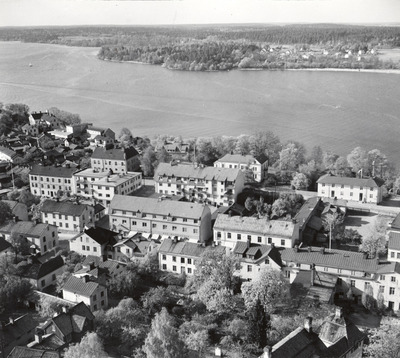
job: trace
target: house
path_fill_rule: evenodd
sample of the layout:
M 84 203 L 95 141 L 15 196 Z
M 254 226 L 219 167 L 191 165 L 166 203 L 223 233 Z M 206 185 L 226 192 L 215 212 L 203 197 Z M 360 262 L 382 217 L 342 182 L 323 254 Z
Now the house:
M 214 163 L 214 167 L 227 168 L 237 168 L 243 171 L 250 170 L 253 174 L 253 179 L 257 182 L 263 181 L 267 173 L 268 169 L 268 160 L 267 156 L 263 155 L 256 157 L 252 155 L 226 154 L 225 156 L 219 159 Z
M 347 358 L 362 358 L 362 353 L 363 343 L 366 338 L 366 334 L 360 331 L 355 324 L 343 316 L 342 309 L 338 307 L 334 315 L 326 319 L 318 329 L 314 330 L 312 326 L 312 317 L 306 318 L 303 326 L 296 329 L 272 347 L 268 346 L 264 348 L 264 354 L 259 358 L 295 358 L 300 357 L 305 358 L 324 357 Z
M 33 318 L 30 314 L 26 314 L 17 318 L 10 318 L 8 323 L 1 322 L 0 338 L 0 342 L 3 342 L 0 345 L 0 356 L 5 357 L 12 351 L 14 347 L 19 346 L 25 345 L 33 339 L 36 324 Z
M 113 245 L 117 240 L 118 233 L 113 231 L 108 230 L 100 227 L 92 227 L 85 230 L 70 240 L 70 250 L 74 251 L 82 255 L 86 256 L 90 255 L 102 257 L 107 257 L 106 250 L 106 245 Z
M 390 261 L 399 262 L 400 264 L 400 232 L 396 232 L 392 231 L 389 234 L 388 239 L 389 237 L 388 244 L 388 260 Z
M 96 147 L 101 147 L 105 148 L 113 145 L 115 142 L 112 138 L 104 136 L 98 135 L 94 138 L 94 143 Z
M 8 358 L 60 358 L 60 354 L 58 352 L 52 351 L 45 349 L 38 349 L 20 346 L 16 346 L 7 357 Z
M 239 193 L 243 190 L 245 181 L 245 174 L 239 169 L 196 166 L 185 164 L 178 164 L 171 162 L 170 164 L 166 163 L 160 163 L 156 169 L 154 177 L 156 193 L 170 195 L 181 195 L 192 201 L 208 203 L 214 205 L 232 205 L 235 201 Z
M 173 155 L 173 157 L 178 158 L 182 157 L 188 154 L 190 147 L 190 145 L 186 143 L 176 142 L 170 142 L 166 141 L 161 145 L 156 148 L 157 152 L 163 149 L 169 154 Z
M 83 302 L 89 307 L 92 312 L 102 309 L 104 310 L 108 308 L 108 301 L 107 288 L 103 286 L 98 283 L 90 281 L 88 276 L 86 275 L 81 278 L 78 278 L 72 275 L 64 285 L 62 289 L 63 294 L 63 298 L 72 302 L 78 303 Z
M 379 204 L 382 200 L 382 186 L 384 182 L 382 179 L 376 177 L 372 178 L 358 178 L 340 177 L 330 174 L 326 174 L 318 179 L 317 183 L 318 185 L 318 196 L 324 198 L 334 198 L 359 202 L 366 203 Z
M 95 219 L 96 222 L 105 216 L 105 207 L 98 203 L 96 203 L 94 207 Z
M 143 233 L 147 233 L 155 237 L 161 236 L 168 237 L 168 236 L 185 238 L 192 242 L 207 242 L 212 235 L 211 226 L 211 212 L 208 206 L 195 203 L 137 197 L 131 197 L 120 195 L 115 195 L 111 202 L 109 212 L 109 227 L 116 230 L 119 225 L 124 226 L 128 232 L 133 231 Z
M 21 128 L 24 134 L 35 137 L 39 135 L 40 129 L 39 131 L 39 126 L 35 124 L 33 125 L 27 123 Z
M 90 125 L 87 129 L 87 133 L 90 135 L 89 140 L 91 139 L 95 139 L 98 136 L 109 138 L 114 142 L 115 140 L 115 132 L 113 131 L 109 128 L 103 128 Z
M 91 167 L 95 170 L 100 171 L 107 172 L 111 170 L 114 173 L 122 173 L 138 171 L 140 169 L 139 164 L 139 155 L 135 148 L 131 147 L 127 148 L 114 148 L 108 149 L 101 147 L 96 147 L 91 157 Z
M 236 256 L 240 259 L 241 267 L 235 274 L 244 280 L 253 280 L 262 267 L 266 266 L 272 269 L 281 270 L 283 265 L 279 251 L 276 247 L 272 245 L 270 246 L 266 245 L 252 244 L 248 241 L 246 242 L 237 242 L 232 251 L 232 254 Z
M 120 262 L 113 260 L 105 260 L 107 261 L 98 262 L 96 265 L 96 261 L 92 261 L 86 266 L 76 272 L 72 273 L 76 277 L 81 278 L 86 275 L 91 277 L 89 278 L 94 281 L 104 286 L 108 286 L 110 280 L 114 279 L 126 270 L 126 265 Z
M 42 290 L 51 285 L 55 284 L 56 280 L 56 277 L 64 272 L 65 268 L 64 262 L 62 256 L 56 256 L 46 261 L 43 261 L 39 258 L 32 256 L 25 261 L 18 263 L 17 268 L 18 276 L 26 279 L 31 282 L 31 284 L 39 290 Z
M 236 245 L 237 242 L 249 242 L 252 244 L 274 245 L 277 247 L 293 247 L 295 243 L 295 230 L 295 223 L 291 220 L 270 220 L 264 217 L 250 217 L 234 216 L 227 214 L 219 214 L 216 219 L 213 230 L 214 232 L 214 241 L 218 244 L 232 248 Z
M 2 200 L 2 202 L 8 204 L 10 207 L 12 211 L 13 216 L 14 216 L 20 221 L 27 221 L 29 217 L 28 216 L 28 209 L 26 204 L 20 203 L 18 201 L 8 200 Z
M 64 348 L 70 343 L 79 342 L 86 333 L 86 332 L 94 330 L 94 315 L 84 302 L 81 302 L 71 307 L 63 306 L 61 313 L 52 317 L 38 327 L 37 327 L 34 341 L 28 344 L 28 347 L 38 349 L 45 349 L 61 351 Z
M 48 224 L 29 221 L 10 222 L 0 227 L 0 235 L 8 241 L 10 241 L 11 234 L 16 235 L 20 235 L 25 238 L 31 244 L 31 248 L 37 251 L 42 255 L 49 251 L 58 246 L 58 234 L 57 227 L 53 225 Z
M 60 192 L 64 193 L 69 192 L 71 193 L 73 189 L 73 174 L 77 171 L 76 168 L 64 167 L 46 166 L 34 165 L 31 170 L 29 174 L 30 188 L 32 194 L 38 196 L 52 197 L 56 197 Z
M 214 246 L 206 246 L 203 244 L 194 243 L 186 241 L 181 241 L 169 239 L 164 239 L 158 251 L 159 263 L 159 267 L 161 271 L 166 271 L 174 273 L 193 275 L 196 268 L 196 263 L 206 252 L 214 250 L 217 252 L 225 253 L 227 252 L 227 248 L 220 246 L 212 247 Z
M 0 161 L 5 161 L 13 163 L 14 161 L 18 156 L 18 154 L 14 151 L 10 149 L 3 146 L 0 146 Z
M 127 262 L 139 260 L 144 259 L 146 255 L 152 252 L 155 252 L 159 246 L 155 241 L 148 238 L 144 237 L 145 234 L 138 233 L 133 236 L 128 238 L 124 238 L 120 240 L 114 244 L 112 250 L 110 248 L 107 253 L 109 258 L 122 262 Z
M 80 204 L 64 201 L 64 202 L 49 200 L 43 202 L 41 209 L 41 217 L 43 222 L 57 226 L 60 231 L 81 231 L 86 227 L 94 226 L 95 218 L 94 207 L 86 204 Z

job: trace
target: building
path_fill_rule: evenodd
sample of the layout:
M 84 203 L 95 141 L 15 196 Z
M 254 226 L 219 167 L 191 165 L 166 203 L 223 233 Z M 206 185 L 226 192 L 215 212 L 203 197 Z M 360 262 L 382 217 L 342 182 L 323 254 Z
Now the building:
M 326 319 L 319 328 L 314 330 L 312 326 L 312 317 L 305 318 L 304 326 L 296 329 L 272 347 L 265 347 L 263 355 L 259 358 L 295 358 L 300 357 L 305 358 L 324 357 L 347 358 L 361 358 L 363 345 L 366 338 L 366 334 L 360 331 L 355 324 L 343 316 L 342 310 L 338 306 L 334 315 Z
M 106 137 L 112 139 L 113 143 L 115 140 L 115 132 L 113 131 L 109 128 L 105 128 L 97 127 L 90 125 L 87 129 L 87 133 L 90 135 L 89 140 L 91 139 L 95 139 L 98 136 Z
M 85 230 L 70 240 L 70 250 L 74 251 L 82 255 L 86 256 L 90 255 L 105 258 L 107 257 L 106 246 L 108 245 L 112 245 L 117 242 L 118 233 L 99 227 L 92 227 Z
M 245 280 L 253 280 L 261 268 L 265 266 L 280 271 L 283 265 L 280 254 L 278 249 L 273 246 L 255 244 L 251 244 L 248 240 L 247 242 L 237 242 L 232 251 L 232 254 L 236 256 L 240 259 L 241 269 L 234 274 Z
M 107 289 L 103 286 L 95 282 L 89 281 L 89 276 L 86 275 L 81 278 L 78 278 L 72 275 L 64 285 L 62 289 L 64 299 L 77 303 L 84 302 L 86 306 L 90 308 L 91 312 L 93 312 L 102 309 L 104 310 L 108 308 L 108 300 Z
M 274 245 L 277 247 L 293 247 L 295 243 L 295 223 L 291 220 L 269 220 L 264 217 L 252 217 L 232 216 L 228 214 L 219 214 L 215 222 L 213 230 L 214 232 L 214 241 L 218 244 L 232 248 L 239 242 L 250 242 L 251 244 Z
M 114 148 L 108 149 L 101 147 L 96 147 L 91 157 L 91 166 L 94 170 L 106 172 L 112 171 L 112 173 L 122 173 L 138 171 L 140 169 L 139 165 L 140 163 L 138 159 L 139 155 L 135 148 L 131 147 L 127 148 Z
M 4 239 L 6 238 L 0 237 L 0 255 L 3 254 L 7 254 L 12 252 L 13 251 L 12 246 L 9 242 Z
M 18 201 L 8 200 L 0 200 L 4 203 L 8 204 L 10 207 L 12 211 L 13 216 L 14 216 L 20 221 L 27 221 L 29 217 L 28 216 L 28 209 L 26 204 L 20 203 Z
M 109 258 L 122 262 L 127 262 L 139 260 L 143 260 L 146 256 L 152 252 L 156 252 L 159 245 L 156 241 L 144 237 L 139 233 L 132 236 L 134 237 L 124 238 L 114 244 L 112 249 L 110 248 L 107 253 Z
M 19 235 L 27 239 L 31 246 L 31 248 L 42 255 L 58 246 L 58 234 L 57 227 L 53 225 L 48 224 L 29 221 L 19 221 L 15 222 L 10 222 L 7 224 L 0 227 L 0 234 L 8 241 L 10 241 L 11 234 L 15 235 Z
M 160 247 L 158 253 L 160 270 L 175 273 L 193 275 L 196 269 L 197 260 L 207 252 L 214 250 L 221 253 L 226 254 L 227 252 L 227 248 L 220 246 L 212 247 L 214 246 L 206 246 L 203 244 L 199 244 L 185 241 L 181 241 L 170 239 L 164 239 Z
M 114 145 L 115 141 L 112 138 L 104 136 L 98 135 L 94 138 L 94 145 L 97 147 L 101 147 L 105 148 Z
M 14 151 L 8 148 L 1 146 L 0 147 L 0 161 L 5 161 L 13 163 L 15 158 L 19 157 L 18 156 L 18 154 Z
M 137 197 L 129 197 L 121 195 L 115 195 L 110 205 L 109 214 L 109 227 L 115 231 L 120 224 L 127 229 L 125 230 L 151 234 L 152 236 L 175 237 L 185 238 L 192 242 L 207 242 L 212 235 L 211 226 L 211 212 L 208 206 L 195 203 Z
M 388 260 L 400 263 L 400 232 L 393 232 L 393 231 L 389 233 L 388 248 Z
M 29 174 L 30 188 L 32 194 L 38 196 L 51 197 L 55 197 L 59 194 L 69 192 L 70 194 L 73 190 L 73 175 L 77 168 L 46 166 L 34 165 L 31 170 Z
M 19 346 L 24 346 L 33 339 L 35 330 L 36 323 L 35 322 L 30 314 L 26 314 L 17 318 L 9 318 L 9 323 L 2 323 L 0 334 L 0 342 L 3 342 L 0 345 L 0 356 L 5 357 L 12 351 L 14 347 Z
M 120 262 L 113 260 L 109 260 L 98 262 L 94 260 L 84 267 L 80 270 L 72 274 L 76 277 L 81 278 L 86 275 L 90 276 L 92 280 L 104 286 L 108 286 L 110 280 L 117 278 L 120 274 L 126 271 L 126 265 Z
M 57 226 L 60 231 L 81 231 L 86 227 L 94 226 L 95 218 L 94 207 L 86 204 L 79 204 L 66 201 L 62 202 L 50 200 L 45 200 L 41 209 L 41 214 L 42 222 Z
M 240 169 L 236 169 L 196 166 L 171 162 L 171 164 L 164 163 L 160 163 L 156 169 L 154 177 L 156 193 L 170 195 L 181 195 L 192 201 L 202 202 L 215 205 L 232 205 L 235 201 L 239 193 L 243 190 L 245 182 L 245 175 Z
M 318 196 L 324 198 L 334 198 L 365 203 L 379 204 L 382 200 L 382 186 L 384 181 L 377 177 L 371 178 L 358 178 L 340 177 L 330 174 L 326 174 L 318 179 L 317 183 L 318 185 Z
M 64 272 L 65 268 L 64 262 L 62 256 L 56 256 L 46 261 L 40 259 L 34 256 L 31 256 L 25 261 L 20 262 L 17 266 L 18 270 L 18 276 L 26 279 L 31 282 L 31 284 L 39 290 L 42 290 L 49 286 L 53 285 L 56 281 L 56 277 Z
M 127 173 L 114 174 L 108 175 L 92 183 L 92 194 L 94 199 L 106 207 L 110 205 L 111 201 L 116 194 L 123 195 L 127 196 L 133 193 L 142 186 L 142 173 L 138 172 L 125 172 Z
M 40 130 L 38 125 L 32 125 L 27 123 L 21 128 L 24 134 L 27 135 L 31 136 L 36 137 L 39 135 Z
M 77 171 L 73 174 L 73 193 L 88 199 L 93 197 L 93 188 L 92 186 L 94 182 L 103 178 L 110 174 L 109 173 L 96 170 L 91 168 L 88 168 L 83 170 Z
M 58 352 L 45 349 L 39 349 L 20 346 L 16 346 L 7 357 L 8 358 L 60 358 L 60 354 Z
M 268 160 L 267 156 L 263 155 L 256 157 L 252 155 L 226 154 L 225 156 L 219 159 L 214 163 L 214 167 L 239 169 L 243 171 L 250 170 L 253 174 L 253 179 L 257 182 L 263 181 L 268 171 Z

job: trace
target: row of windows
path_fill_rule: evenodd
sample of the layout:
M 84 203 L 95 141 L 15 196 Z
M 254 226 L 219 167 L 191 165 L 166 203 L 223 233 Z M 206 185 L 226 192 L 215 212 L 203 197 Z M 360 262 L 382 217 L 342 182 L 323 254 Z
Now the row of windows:
M 337 187 L 339 187 L 343 189 L 346 186 L 342 184 L 343 185 L 337 185 Z M 374 188 L 372 187 L 369 188 L 370 191 L 374 191 Z M 365 188 L 361 187 L 360 186 L 359 190 L 363 190 Z M 323 183 L 320 185 L 323 187 L 325 187 L 325 184 Z M 336 185 L 334 184 L 332 184 L 331 187 L 336 187 Z M 354 189 L 354 186 L 350 186 L 350 189 Z
M 103 160 L 105 165 L 106 164 L 112 165 L 112 161 L 111 160 L 107 161 L 106 160 L 94 159 L 92 158 L 93 163 L 96 164 L 102 164 L 102 162 Z M 121 160 L 120 165 L 125 165 L 125 163 L 126 162 L 122 161 Z M 118 162 L 116 161 L 113 163 L 116 165 L 118 165 Z
M 190 268 L 181 267 L 180 273 L 181 271 L 181 273 L 185 273 L 192 274 L 194 270 L 195 269 Z M 177 267 L 178 266 L 173 265 L 172 267 L 172 271 L 174 272 L 178 272 Z M 162 270 L 167 270 L 167 266 L 166 264 L 162 264 Z
M 53 177 L 52 176 L 51 181 L 49 177 L 46 177 L 46 181 L 44 177 L 39 177 L 39 180 L 42 181 L 50 182 L 55 183 L 57 181 L 58 183 L 62 183 L 62 179 L 61 178 L 57 178 L 57 179 Z M 37 181 L 38 179 L 38 177 L 36 176 L 32 176 L 32 175 L 30 176 L 31 180 Z M 71 184 L 71 179 L 64 179 L 64 183 L 69 184 Z
M 82 245 L 82 251 L 90 251 L 90 246 L 88 246 Z M 93 252 L 97 252 L 97 247 L 93 247 Z
M 391 258 L 396 258 L 396 253 L 395 252 L 391 252 Z M 397 259 L 400 259 L 400 253 L 397 253 Z

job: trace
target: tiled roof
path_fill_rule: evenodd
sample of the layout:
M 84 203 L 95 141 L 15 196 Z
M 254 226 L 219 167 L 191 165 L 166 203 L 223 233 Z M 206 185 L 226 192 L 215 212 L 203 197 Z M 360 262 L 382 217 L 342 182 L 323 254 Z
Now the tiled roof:
M 235 181 L 239 175 L 242 175 L 240 169 L 221 168 L 213 167 L 195 167 L 191 165 L 173 165 L 166 163 L 160 163 L 156 169 L 154 177 L 157 182 L 159 176 L 170 176 L 174 175 L 175 177 L 190 178 L 207 180 L 224 181 Z
M 396 273 L 400 274 L 400 263 L 398 262 L 390 262 L 385 264 L 377 270 L 377 274 L 383 274 Z
M 222 246 L 215 246 L 217 247 L 208 246 L 202 247 L 204 246 L 198 244 L 185 241 L 181 241 L 175 242 L 171 239 L 164 239 L 159 249 L 160 254 L 161 253 L 174 254 L 178 255 L 194 257 L 200 257 L 204 253 L 208 251 L 224 252 L 225 253 L 227 249 Z
M 62 256 L 57 256 L 42 263 L 37 260 L 33 257 L 33 262 L 30 264 L 25 261 L 22 262 L 17 265 L 21 277 L 29 278 L 37 280 L 51 273 L 64 266 L 64 262 Z
M 282 220 L 267 220 L 266 218 L 231 216 L 224 214 L 219 214 L 214 225 L 214 230 L 225 230 L 233 232 L 256 233 L 254 234 L 288 237 L 292 238 L 295 226 L 292 221 Z
M 311 251 L 310 253 L 307 248 L 300 248 L 297 253 L 295 248 L 286 248 L 281 251 L 282 260 L 287 263 L 292 262 L 307 264 L 314 264 L 317 266 L 322 266 L 347 270 L 368 272 L 370 273 L 374 273 L 379 269 L 380 265 L 376 259 L 365 259 L 363 253 L 332 249 L 333 250 L 327 250 L 326 248 L 323 254 L 320 247 L 310 247 Z
M 108 230 L 100 227 L 92 227 L 90 228 L 85 230 L 84 233 L 90 237 L 99 244 L 102 245 L 106 244 L 112 241 L 113 241 L 114 237 L 118 235 L 118 233 L 113 231 Z
M 389 249 L 396 250 L 400 250 L 400 232 L 395 232 L 391 231 L 389 234 L 388 250 Z
M 118 210 L 136 212 L 140 211 L 142 213 L 160 215 L 169 215 L 175 217 L 198 219 L 202 216 L 205 210 L 209 211 L 208 207 L 201 204 L 186 202 L 180 202 L 169 200 L 161 200 L 150 198 L 138 197 L 119 195 L 114 195 L 114 196 L 110 204 L 110 209 L 109 213 L 112 215 L 113 210 Z
M 89 266 L 89 264 L 93 262 L 95 266 L 97 266 L 101 263 L 103 259 L 102 258 L 98 256 L 88 255 L 85 259 L 82 264 L 82 266 Z
M 87 208 L 88 205 L 84 204 L 78 204 L 66 201 L 64 202 L 59 202 L 52 200 L 46 200 L 43 204 L 41 210 L 42 212 L 47 213 L 58 213 L 63 215 L 74 216 L 78 216 L 82 215 Z
M 400 213 L 398 214 L 397 215 L 390 225 L 391 225 L 392 228 L 396 229 L 400 229 Z
M 77 171 L 77 169 L 58 166 L 60 167 L 50 166 L 46 166 L 34 165 L 31 170 L 29 174 L 32 175 L 37 175 L 53 177 L 72 178 L 73 173 Z
M 36 224 L 35 222 L 29 221 L 19 221 L 17 222 L 10 222 L 7 224 L 0 227 L 0 233 L 4 233 L 8 234 L 12 231 L 29 237 L 39 237 L 43 235 L 43 232 L 47 231 L 47 227 L 56 227 L 50 224 L 40 223 Z
M 2 146 L 0 146 L 0 152 L 10 157 L 10 158 L 14 158 L 16 155 L 17 157 L 17 153 L 10 149 Z
M 0 237 L 0 253 L 6 250 L 10 247 L 11 247 L 11 244 L 2 237 Z
M 262 155 L 255 157 L 252 155 L 231 154 L 230 154 L 226 154 L 226 155 L 216 161 L 217 162 L 222 162 L 233 163 L 249 165 L 247 164 L 253 164 L 254 160 L 261 164 L 265 163 L 268 159 L 268 157 L 264 155 Z
M 236 254 L 241 256 L 240 260 L 246 262 L 252 263 L 256 263 L 265 260 L 266 257 L 270 257 L 275 263 L 282 267 L 283 265 L 280 254 L 279 250 L 268 245 L 252 244 L 248 247 L 247 242 L 237 242 L 234 247 L 232 253 Z
M 91 157 L 93 159 L 119 160 L 125 160 L 129 159 L 138 155 L 138 153 L 135 148 L 131 147 L 127 148 L 118 148 L 106 149 L 101 147 L 97 147 L 94 151 Z
M 94 293 L 99 286 L 99 284 L 94 282 L 88 281 L 90 282 L 85 282 L 83 278 L 78 278 L 72 275 L 64 285 L 63 287 L 63 291 L 68 291 L 82 296 L 89 297 Z
M 36 326 L 35 322 L 30 314 L 26 314 L 15 319 L 14 319 L 13 323 L 7 323 L 3 329 L 4 341 L 7 342 L 14 342 L 22 336 L 26 335 L 29 331 L 33 331 Z
M 59 353 L 55 351 L 51 351 L 39 349 L 25 347 L 19 346 L 15 346 L 11 352 L 8 356 L 8 358 L 59 358 Z
M 325 174 L 325 175 L 319 178 L 317 182 L 317 183 L 332 184 L 345 185 L 363 187 L 379 187 L 383 185 L 383 181 L 379 178 L 375 177 L 376 178 L 360 178 L 340 177 L 329 174 Z

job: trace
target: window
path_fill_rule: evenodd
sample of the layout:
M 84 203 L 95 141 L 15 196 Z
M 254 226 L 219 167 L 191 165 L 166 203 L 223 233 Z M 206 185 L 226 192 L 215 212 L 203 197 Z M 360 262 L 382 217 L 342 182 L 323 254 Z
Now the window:
M 395 276 L 391 276 L 391 282 L 396 282 L 396 277 Z
M 101 306 L 104 306 L 104 300 L 101 301 Z
M 56 276 L 54 273 L 52 276 L 52 281 L 55 281 L 56 280 Z
M 173 262 L 176 262 L 176 257 L 174 255 L 172 258 Z
M 187 222 L 187 218 L 183 218 L 183 222 Z
M 355 280 L 350 280 L 350 285 L 351 287 L 355 287 Z
M 192 272 L 192 268 L 187 268 L 188 275 L 189 274 L 193 273 Z
M 45 280 L 42 280 L 41 282 L 41 286 L 44 287 L 45 285 Z
M 198 233 L 198 229 L 193 229 L 193 233 Z
M 262 237 L 258 236 L 257 241 L 259 243 L 263 242 L 262 241 Z
M 283 239 L 281 239 L 281 246 L 285 246 L 285 240 Z
M 95 303 L 94 308 L 94 310 L 97 310 L 97 305 Z
M 183 227 L 182 230 L 182 232 L 187 232 L 187 228 Z
M 350 196 L 352 197 L 353 196 L 353 192 L 350 192 Z
M 90 247 L 88 246 L 86 246 L 86 250 L 89 251 L 90 249 Z
M 251 235 L 247 235 L 247 240 L 251 241 L 249 240 L 251 240 Z
M 227 233 L 227 238 L 231 238 L 231 233 Z
M 272 238 L 269 237 L 268 240 L 268 244 L 271 244 L 272 242 Z
M 166 255 L 164 253 L 162 256 L 162 260 L 166 260 Z
M 185 263 L 185 258 L 181 258 L 181 263 Z
M 187 261 L 188 264 L 191 264 L 192 263 L 192 259 L 190 258 L 188 258 Z
M 164 230 L 167 229 L 167 225 L 163 225 L 163 228 Z
M 384 287 L 386 286 L 380 285 L 379 287 L 379 291 L 380 293 L 384 293 Z
M 247 265 L 247 272 L 252 272 L 252 265 Z
M 162 267 L 163 270 L 166 270 L 167 269 L 167 265 L 165 264 L 163 264 Z
M 172 226 L 172 231 L 176 231 L 177 230 L 177 226 Z
M 97 299 L 97 295 L 94 295 L 93 298 L 94 301 L 98 300 Z
M 389 292 L 390 295 L 394 295 L 395 293 L 395 288 L 394 287 L 390 287 Z
M 101 292 L 101 297 L 104 297 L 104 291 Z
M 221 238 L 222 235 L 221 232 L 217 232 L 217 238 Z
M 241 234 L 237 234 L 237 240 L 241 240 Z
M 369 197 L 372 198 L 373 198 L 373 194 L 370 194 Z
M 195 222 L 193 223 L 198 223 L 198 220 L 196 219 L 192 220 Z
M 172 269 L 173 271 L 177 271 L 177 267 L 175 266 L 173 266 Z
M 301 264 L 300 263 L 296 263 L 296 267 L 299 268 L 301 267 Z
M 142 227 L 147 227 L 147 223 L 146 222 L 142 222 Z
M 85 248 L 85 245 L 82 245 L 82 249 L 84 252 Z
M 153 223 L 152 226 L 152 228 L 156 228 L 157 226 L 158 225 Z
M 385 280 L 385 275 L 380 275 L 380 280 Z
M 370 285 L 370 283 L 369 282 L 365 282 L 364 285 L 364 290 L 366 290 Z
M 93 251 L 96 252 L 97 252 L 97 247 L 93 247 Z
M 342 183 L 341 188 L 344 188 L 344 185 Z

